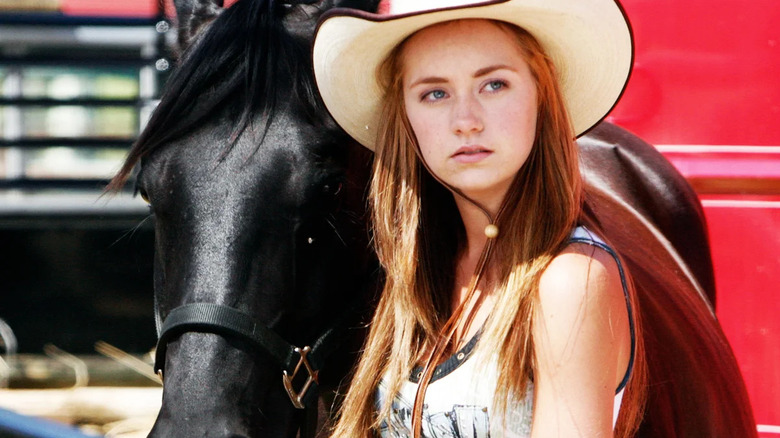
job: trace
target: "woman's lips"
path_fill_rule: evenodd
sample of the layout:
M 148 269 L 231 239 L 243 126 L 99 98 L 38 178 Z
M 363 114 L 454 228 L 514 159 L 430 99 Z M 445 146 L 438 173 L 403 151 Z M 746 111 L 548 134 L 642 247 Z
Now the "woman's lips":
M 474 163 L 484 159 L 494 152 L 482 146 L 474 145 L 462 146 L 451 156 L 457 163 Z

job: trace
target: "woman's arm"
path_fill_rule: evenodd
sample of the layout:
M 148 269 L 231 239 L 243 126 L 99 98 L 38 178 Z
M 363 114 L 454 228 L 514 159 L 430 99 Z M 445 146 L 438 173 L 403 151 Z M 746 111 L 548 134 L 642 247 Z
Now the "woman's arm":
M 586 244 L 572 244 L 554 259 L 542 275 L 539 286 L 540 302 L 534 321 L 533 334 L 536 363 L 534 371 L 535 394 L 532 438 L 568 437 L 611 437 L 614 399 L 616 390 L 626 371 L 631 353 L 631 342 L 627 306 L 616 261 L 606 251 Z

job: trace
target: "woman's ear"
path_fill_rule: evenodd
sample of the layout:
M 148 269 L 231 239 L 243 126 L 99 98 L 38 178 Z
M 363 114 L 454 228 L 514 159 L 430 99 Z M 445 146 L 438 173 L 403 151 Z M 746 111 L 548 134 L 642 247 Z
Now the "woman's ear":
M 196 38 L 198 34 L 224 10 L 224 5 L 223 0 L 174 0 L 174 4 L 177 16 L 177 47 L 180 54 L 185 52 Z

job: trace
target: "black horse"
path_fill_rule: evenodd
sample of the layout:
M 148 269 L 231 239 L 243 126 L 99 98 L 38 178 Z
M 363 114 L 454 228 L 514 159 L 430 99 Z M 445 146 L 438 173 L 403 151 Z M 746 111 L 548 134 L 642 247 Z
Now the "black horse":
M 313 5 L 244 0 L 223 11 L 220 2 L 176 1 L 181 24 L 182 64 L 169 80 L 159 106 L 128 157 L 127 164 L 114 181 L 117 187 L 140 159 L 136 183 L 138 192 L 149 202 L 155 221 L 155 296 L 158 321 L 167 321 L 158 351 L 158 365 L 164 376 L 163 405 L 151 435 L 163 437 L 290 437 L 317 419 L 294 407 L 283 384 L 282 368 L 291 376 L 303 356 L 290 348 L 325 344 L 308 355 L 307 362 L 321 362 L 334 342 L 333 322 L 361 304 L 354 297 L 365 292 L 367 281 L 375 274 L 364 226 L 364 195 L 371 155 L 349 140 L 327 114 L 316 93 L 309 61 L 311 36 L 320 11 L 335 6 L 361 6 L 352 1 L 322 2 Z M 294 397 L 317 393 L 314 389 L 304 391 L 307 365 L 303 363 L 296 379 L 289 378 Z M 240 328 L 245 314 L 260 322 L 256 330 Z M 366 2 L 365 9 L 376 9 L 376 3 Z M 331 368 L 337 377 L 347 370 Z M 187 306 L 207 302 L 211 307 Z M 327 384 L 327 373 L 317 379 Z M 179 319 L 170 323 L 172 311 Z M 216 315 L 229 313 L 222 321 Z
M 311 436 L 317 427 L 313 407 L 316 385 L 336 387 L 349 370 L 363 333 L 360 329 L 373 302 L 381 274 L 372 260 L 365 223 L 365 190 L 371 156 L 335 125 L 317 97 L 310 65 L 310 44 L 316 22 L 323 11 L 335 6 L 376 10 L 378 0 L 323 0 L 309 4 L 268 0 L 242 0 L 224 10 L 221 0 L 176 0 L 182 63 L 169 80 L 159 106 L 111 186 L 119 188 L 139 162 L 136 188 L 149 203 L 155 219 L 155 295 L 160 339 L 157 365 L 164 373 L 163 405 L 150 437 L 280 437 Z M 700 204 L 688 185 L 653 148 L 620 129 L 605 123 L 580 140 L 583 172 L 587 180 L 587 216 L 623 254 L 638 283 L 650 374 L 649 412 L 641 436 L 755 436 L 755 425 L 736 363 L 708 303 L 715 296 L 709 250 Z

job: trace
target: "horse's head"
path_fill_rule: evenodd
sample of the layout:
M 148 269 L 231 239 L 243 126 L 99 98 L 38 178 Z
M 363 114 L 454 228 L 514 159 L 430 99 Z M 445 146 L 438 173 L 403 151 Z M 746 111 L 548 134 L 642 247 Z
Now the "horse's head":
M 321 366 L 335 339 L 324 335 L 348 311 L 365 278 L 368 245 L 362 219 L 368 155 L 333 123 L 317 98 L 310 68 L 310 38 L 320 12 L 335 5 L 328 0 L 307 5 L 283 4 L 268 0 L 242 0 L 224 10 L 220 2 L 177 1 L 183 62 L 169 80 L 159 106 L 129 156 L 117 183 L 138 163 L 137 190 L 148 201 L 155 220 L 155 302 L 161 338 L 156 365 L 164 374 L 163 405 L 151 436 L 268 437 L 293 437 L 305 416 L 294 404 L 309 404 L 315 391 L 306 390 L 307 365 Z M 292 348 L 314 347 L 308 355 Z M 376 8 L 376 2 L 366 2 L 365 9 Z M 297 378 L 290 378 L 300 363 Z

